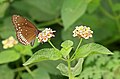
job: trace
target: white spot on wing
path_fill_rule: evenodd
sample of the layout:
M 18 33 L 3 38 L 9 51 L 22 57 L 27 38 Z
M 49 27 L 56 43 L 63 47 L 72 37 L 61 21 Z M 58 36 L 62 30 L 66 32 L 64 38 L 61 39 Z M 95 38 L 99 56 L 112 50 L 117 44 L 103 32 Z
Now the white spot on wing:
M 29 43 L 21 33 L 22 32 L 17 32 L 17 36 L 19 41 L 23 44 L 28 45 Z
M 20 29 L 22 27 L 17 27 Z

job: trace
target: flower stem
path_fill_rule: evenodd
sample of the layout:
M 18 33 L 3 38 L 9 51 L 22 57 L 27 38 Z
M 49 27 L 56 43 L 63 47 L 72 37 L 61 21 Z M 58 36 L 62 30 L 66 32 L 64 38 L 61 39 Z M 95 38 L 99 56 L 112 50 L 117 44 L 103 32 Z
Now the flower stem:
M 69 54 L 68 56 L 68 60 L 67 61 L 68 67 L 69 79 L 73 79 L 72 73 L 71 70 L 71 60 L 69 58 Z
M 74 53 L 71 58 L 73 60 L 75 59 L 73 58 L 76 53 L 78 50 L 78 49 L 80 46 L 82 42 L 82 38 L 81 38 L 77 47 Z
M 52 43 L 50 40 L 48 40 L 49 44 L 55 49 L 57 49 Z
M 12 71 L 17 72 L 25 70 L 25 67 L 19 67 L 17 68 Z M 34 65 L 30 65 L 27 67 L 32 67 Z
M 81 38 L 79 43 L 75 51 L 75 53 L 76 53 L 82 42 L 82 38 Z
M 32 72 L 29 68 L 30 67 L 24 66 L 25 68 L 32 77 L 33 79 L 34 77 L 34 76 Z M 25 58 L 22 54 L 22 58 L 23 64 L 25 62 Z

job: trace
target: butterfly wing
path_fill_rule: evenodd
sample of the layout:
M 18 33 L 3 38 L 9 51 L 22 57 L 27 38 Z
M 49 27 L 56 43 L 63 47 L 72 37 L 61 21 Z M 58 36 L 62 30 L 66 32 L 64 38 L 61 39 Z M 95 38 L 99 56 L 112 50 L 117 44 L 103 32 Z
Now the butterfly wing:
M 12 21 L 15 27 L 16 33 L 16 34 L 18 41 L 24 45 L 27 45 L 31 43 L 32 47 L 34 45 L 34 41 L 38 33 L 38 31 L 36 27 L 29 21 L 25 18 L 18 15 L 13 15 L 12 17 Z

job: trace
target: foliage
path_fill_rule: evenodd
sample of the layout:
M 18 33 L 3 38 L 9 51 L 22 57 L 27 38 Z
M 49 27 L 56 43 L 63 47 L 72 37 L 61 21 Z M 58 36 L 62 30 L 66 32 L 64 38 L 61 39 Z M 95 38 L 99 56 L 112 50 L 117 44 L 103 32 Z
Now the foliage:
M 30 64 L 46 60 L 56 60 L 61 59 L 68 62 L 68 67 L 63 63 L 61 63 L 56 67 L 61 71 L 62 75 L 70 77 L 70 79 L 74 79 L 74 77 L 80 74 L 82 70 L 82 66 L 84 58 L 89 55 L 92 54 L 100 54 L 98 53 L 105 54 L 112 54 L 112 52 L 111 52 L 106 48 L 101 45 L 94 43 L 90 43 L 82 46 L 77 50 L 76 48 L 76 50 L 72 56 L 71 57 L 70 59 L 69 54 L 71 52 L 73 44 L 73 42 L 69 40 L 64 41 L 61 45 L 62 49 L 61 47 L 61 50 L 58 49 L 54 47 L 50 49 L 51 48 L 45 48 L 38 51 L 29 58 L 29 60 L 28 60 L 22 65 L 26 66 Z M 70 62 L 74 59 L 78 59 L 76 58 L 80 58 L 75 66 L 73 67 L 70 66 Z M 74 55 L 75 53 L 75 57 Z
M 70 74 L 68 71 L 70 70 L 72 75 L 75 76 L 75 79 L 120 79 L 120 75 L 119 77 L 120 71 L 120 50 L 119 52 L 120 46 L 120 1 L 118 0 L 0 0 L 0 56 L 0 79 L 40 79 L 56 79 L 56 77 L 61 79 L 67 79 L 67 78 L 63 76 L 69 76 Z M 56 48 L 47 48 L 51 46 L 47 43 L 41 44 L 36 41 L 34 46 L 33 47 L 21 45 L 22 44 L 18 44 L 11 48 L 7 49 L 3 49 L 2 40 L 6 39 L 11 36 L 13 36 L 16 38 L 15 32 L 11 19 L 12 14 L 16 14 L 21 15 L 25 17 L 35 24 L 38 29 L 42 29 L 48 27 L 52 28 L 52 29 L 56 30 L 56 37 L 51 39 Z M 80 48 L 76 51 L 75 50 L 79 42 L 78 38 L 73 38 L 72 33 L 72 32 L 77 25 L 83 25 L 90 26 L 90 28 L 94 31 L 93 36 L 94 37 L 87 40 L 83 40 L 83 41 Z M 70 64 L 70 60 L 72 62 L 70 67 L 65 64 Z M 99 55 L 101 54 L 111 54 L 113 55 Z M 112 50 L 114 54 L 111 53 Z M 97 42 L 98 43 L 93 43 L 93 42 Z M 72 57 L 72 59 L 69 58 Z
M 95 55 L 89 56 L 86 60 L 84 65 L 85 67 L 83 70 L 83 71 L 80 76 L 80 78 L 81 78 L 90 79 L 88 78 L 99 79 L 101 78 L 106 79 L 119 79 L 120 77 L 119 73 L 120 75 L 120 60 L 119 59 L 120 55 L 120 51 L 114 51 L 114 55 L 109 56 L 101 55 Z
M 1 61 L 0 59 L 0 64 L 11 62 L 19 59 L 20 58 L 20 54 L 16 52 L 13 50 L 7 50 L 0 53 L 0 57 Z

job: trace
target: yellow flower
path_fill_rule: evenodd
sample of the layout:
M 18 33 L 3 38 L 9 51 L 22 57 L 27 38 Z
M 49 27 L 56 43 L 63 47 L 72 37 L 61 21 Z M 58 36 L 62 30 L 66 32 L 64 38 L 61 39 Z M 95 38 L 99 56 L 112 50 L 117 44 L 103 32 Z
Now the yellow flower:
M 51 37 L 55 37 L 55 35 L 53 33 L 57 31 L 52 31 L 52 29 L 48 28 L 46 28 L 46 29 L 39 33 L 38 36 L 38 42 L 47 42 L 49 38 L 50 39 Z
M 3 47 L 5 49 L 10 48 L 17 44 L 19 42 L 17 41 L 11 36 L 7 39 L 2 41 Z
M 90 27 L 83 26 L 81 25 L 82 26 L 77 26 L 73 32 L 73 37 L 77 37 L 76 36 L 81 38 L 88 39 L 91 37 L 92 37 L 93 32 L 90 28 Z

